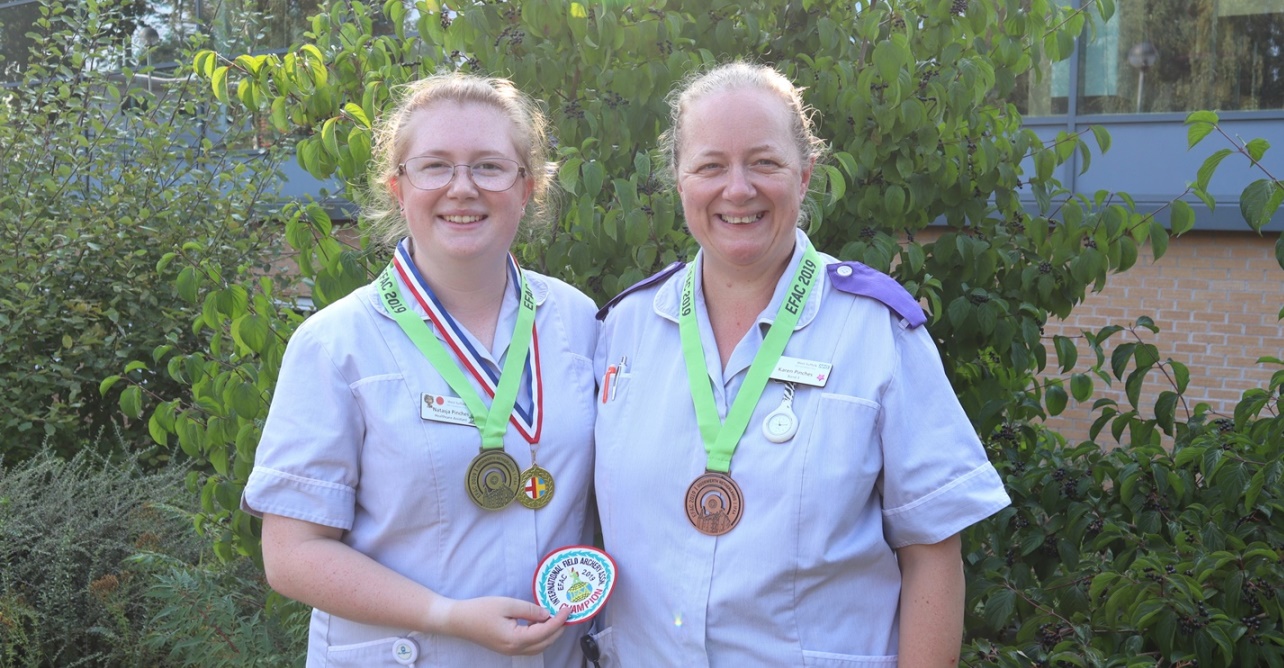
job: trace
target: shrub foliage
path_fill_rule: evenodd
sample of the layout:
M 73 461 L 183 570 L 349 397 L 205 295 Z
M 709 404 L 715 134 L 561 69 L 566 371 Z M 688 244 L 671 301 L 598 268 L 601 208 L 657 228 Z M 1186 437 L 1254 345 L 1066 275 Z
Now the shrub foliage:
M 192 316 L 183 301 L 184 284 L 174 284 L 180 267 L 166 267 L 170 255 L 208 257 L 231 267 L 261 261 L 260 228 L 251 223 L 275 158 L 265 155 L 248 156 L 216 145 L 228 139 L 209 123 L 211 106 L 199 94 L 204 88 L 180 72 L 161 77 L 147 69 L 109 72 L 102 67 L 123 59 L 121 25 L 127 25 L 129 0 L 110 0 L 97 3 L 48 2 L 34 31 L 39 44 L 19 86 L 0 89 L 0 431 L 9 437 L 2 452 L 10 463 L 46 447 L 68 457 L 86 443 L 110 446 L 117 441 L 95 437 L 113 424 L 122 428 L 128 443 L 148 443 L 145 421 L 122 420 L 118 410 L 119 389 L 103 396 L 99 382 L 137 359 L 149 362 L 173 345 L 185 349 L 203 345 L 206 337 L 192 330 Z M 142 361 L 127 366 L 133 385 L 126 393 L 126 404 L 138 404 L 144 391 L 171 397 L 183 387 L 167 375 L 150 373 Z
M 198 553 L 190 537 L 190 523 L 172 520 L 160 507 L 181 500 L 188 494 L 184 484 L 185 471 L 175 466 L 146 473 L 134 457 L 110 465 L 88 449 L 66 461 L 46 450 L 14 466 L 0 469 L 0 610 L 0 666 L 151 665 L 157 656 L 139 644 L 148 614 L 142 598 L 148 583 L 124 562 L 139 549 L 165 549 L 190 562 Z

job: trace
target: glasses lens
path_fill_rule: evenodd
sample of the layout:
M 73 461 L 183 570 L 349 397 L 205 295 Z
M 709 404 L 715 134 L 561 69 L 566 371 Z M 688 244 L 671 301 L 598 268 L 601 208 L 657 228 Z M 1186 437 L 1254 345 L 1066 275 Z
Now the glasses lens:
M 510 160 L 497 158 L 485 160 L 472 165 L 465 165 L 474 185 L 479 189 L 496 192 L 508 190 L 516 183 L 520 173 L 519 163 Z M 423 190 L 434 190 L 442 188 L 449 184 L 454 177 L 457 166 L 438 158 L 430 157 L 418 157 L 407 160 L 404 164 L 405 174 L 412 185 Z
M 477 187 L 490 191 L 503 191 L 509 189 L 515 184 L 519 171 L 517 162 L 504 159 L 491 159 L 470 166 L 471 176 Z
M 425 157 L 418 157 L 405 161 L 405 168 L 406 176 L 415 187 L 425 190 L 434 190 L 445 186 L 451 181 L 454 171 L 453 165 L 440 159 Z

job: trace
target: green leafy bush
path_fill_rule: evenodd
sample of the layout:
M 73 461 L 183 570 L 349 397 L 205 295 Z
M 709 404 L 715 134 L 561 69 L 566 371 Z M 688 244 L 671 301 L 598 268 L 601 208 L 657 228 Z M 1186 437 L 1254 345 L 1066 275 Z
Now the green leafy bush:
M 1058 435 L 1041 429 L 1003 432 L 993 445 L 996 461 L 1015 504 L 969 531 L 969 596 L 974 615 L 968 616 L 972 665 L 1177 666 L 1284 666 L 1284 401 L 1284 361 L 1270 357 L 1261 362 L 1279 366 L 1267 387 L 1245 392 L 1232 418 L 1211 418 L 1203 407 L 1177 425 L 1175 443 L 1164 447 L 1147 437 L 1118 448 L 1090 440 L 1069 448 Z M 1152 417 L 1149 434 L 1159 433 Z
M 111 447 L 118 441 L 95 439 L 101 430 L 120 426 L 129 445 L 151 442 L 136 408 L 123 418 L 117 409 L 119 388 L 104 396 L 99 390 L 101 380 L 126 368 L 133 383 L 123 403 L 137 407 L 144 392 L 170 397 L 182 387 L 168 376 L 147 369 L 168 346 L 204 346 L 207 338 L 191 324 L 200 307 L 183 301 L 183 284 L 174 282 L 182 268 L 168 265 L 173 255 L 209 258 L 223 266 L 264 265 L 263 252 L 277 235 L 265 235 L 253 210 L 263 202 L 276 158 L 267 154 L 251 156 L 215 146 L 228 138 L 214 131 L 210 106 L 197 96 L 198 85 L 181 70 L 163 75 L 145 70 L 104 71 L 102 63 L 120 63 L 128 40 L 129 0 L 71 4 L 50 0 L 42 7 L 46 15 L 31 29 L 39 46 L 19 85 L 0 92 L 0 248 L 0 389 L 0 433 L 14 436 L 0 448 L 10 464 L 43 446 L 67 457 L 86 444 Z
M 145 596 L 148 613 L 146 632 L 141 644 L 169 665 L 205 668 L 232 668 L 302 666 L 306 658 L 308 623 L 312 609 L 272 593 L 257 565 L 251 560 L 223 563 L 213 557 L 210 545 L 206 542 L 201 563 L 194 563 L 156 552 L 141 553 L 130 558 L 131 568 L 145 577 L 148 584 Z
M 146 472 L 135 457 L 126 456 L 113 464 L 93 453 L 105 447 L 92 444 L 67 461 L 47 450 L 0 471 L 0 666 L 152 665 L 158 656 L 139 643 L 149 617 L 142 598 L 148 582 L 124 562 L 139 549 L 163 549 L 190 563 L 200 555 L 190 533 L 190 522 L 172 519 L 160 506 L 191 498 L 184 481 L 186 471 L 176 465 Z
M 308 608 L 271 594 L 260 569 L 249 559 L 226 565 L 213 557 L 211 540 L 192 534 L 192 507 L 198 505 L 185 468 L 173 465 L 156 470 L 142 466 L 135 454 L 108 461 L 93 453 L 103 447 L 88 447 L 67 461 L 47 450 L 0 471 L 0 666 L 283 666 L 301 664 L 305 655 Z

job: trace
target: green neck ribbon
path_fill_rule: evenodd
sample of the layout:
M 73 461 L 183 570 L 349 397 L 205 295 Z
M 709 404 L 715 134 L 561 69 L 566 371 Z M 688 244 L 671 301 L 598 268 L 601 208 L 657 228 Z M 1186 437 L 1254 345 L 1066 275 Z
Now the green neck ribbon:
M 708 456 L 706 467 L 708 471 L 728 473 L 731 460 L 772 372 L 782 355 L 815 283 L 819 267 L 819 257 L 809 241 L 793 277 L 790 287 L 731 407 L 725 425 L 720 420 L 712 391 L 695 312 L 694 293 L 694 275 L 697 268 L 693 266 L 688 270 L 681 296 L 679 323 L 683 356 L 685 361 L 691 393 L 704 446 Z
M 530 348 L 535 312 L 533 293 L 523 274 L 521 278 L 521 300 L 514 330 L 491 407 L 487 409 L 481 397 L 466 377 L 457 362 L 418 315 L 411 311 L 400 295 L 391 263 L 380 275 L 378 288 L 385 308 L 434 368 L 465 403 L 481 433 L 482 449 L 502 449 L 508 421 L 516 402 L 524 365 Z

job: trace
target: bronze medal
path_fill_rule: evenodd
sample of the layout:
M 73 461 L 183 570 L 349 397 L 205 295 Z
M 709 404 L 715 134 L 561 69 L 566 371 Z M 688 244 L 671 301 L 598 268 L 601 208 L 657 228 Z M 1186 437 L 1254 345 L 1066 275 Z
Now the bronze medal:
M 521 473 L 521 490 L 516 499 L 525 507 L 532 509 L 539 509 L 544 507 L 551 501 L 555 488 L 553 477 L 547 470 L 533 463 L 531 467 Z
M 496 449 L 484 450 L 472 460 L 467 471 L 466 484 L 469 496 L 479 506 L 488 510 L 498 510 L 504 508 L 518 496 L 521 482 L 518 465 L 514 459 L 502 450 Z
M 728 474 L 716 472 L 707 472 L 695 480 L 689 487 L 685 497 L 686 513 L 689 520 L 696 529 L 702 533 L 715 536 L 726 534 L 738 524 L 743 513 L 743 495 L 738 485 Z

